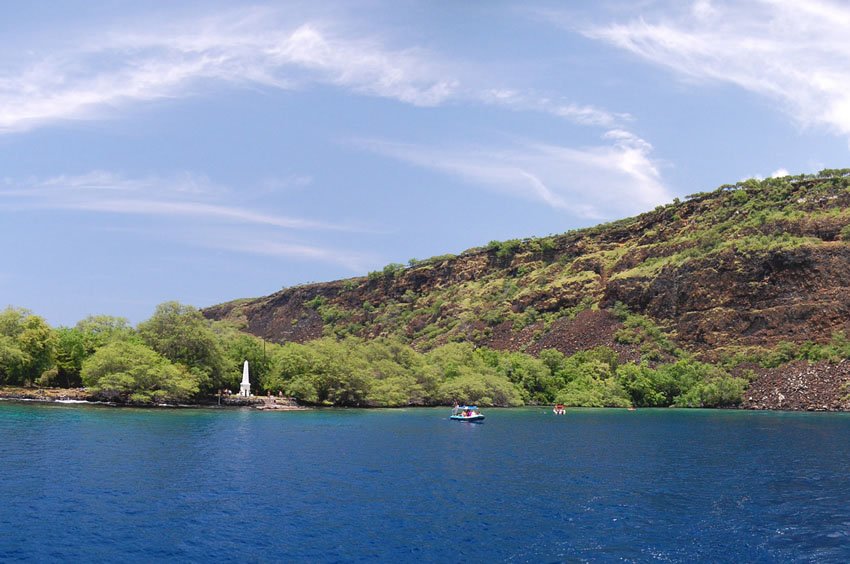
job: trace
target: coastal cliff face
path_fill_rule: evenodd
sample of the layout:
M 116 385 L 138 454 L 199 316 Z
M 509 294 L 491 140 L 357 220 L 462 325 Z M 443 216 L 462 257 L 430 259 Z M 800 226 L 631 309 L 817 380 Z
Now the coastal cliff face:
M 696 195 L 633 218 L 557 236 L 489 244 L 460 254 L 413 262 L 408 266 L 392 265 L 361 278 L 289 288 L 263 298 L 240 300 L 207 308 L 203 313 L 210 319 L 231 319 L 249 332 L 269 340 L 305 342 L 327 334 L 371 338 L 393 334 L 424 350 L 452 341 L 468 341 L 498 349 L 536 353 L 551 347 L 567 354 L 601 345 L 613 347 L 624 360 L 653 360 L 660 348 L 648 349 L 646 337 L 630 332 L 628 316 L 639 315 L 657 328 L 657 338 L 712 362 L 728 362 L 737 355 L 766 356 L 780 345 L 828 342 L 850 325 L 850 170 L 830 170 L 814 175 L 744 182 Z M 767 392 L 747 405 L 751 407 L 789 407 Z M 831 386 L 845 370 L 826 363 L 817 370 Z M 841 406 L 847 391 L 838 385 L 826 405 Z M 765 382 L 779 377 L 772 372 Z

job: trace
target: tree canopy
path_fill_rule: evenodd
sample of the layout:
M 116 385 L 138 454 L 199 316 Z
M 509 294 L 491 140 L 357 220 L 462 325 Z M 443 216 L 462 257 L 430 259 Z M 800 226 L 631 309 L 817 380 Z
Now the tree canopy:
M 177 366 L 147 346 L 139 343 L 114 341 L 99 349 L 82 364 L 82 382 L 96 394 L 107 399 L 144 403 L 187 400 L 199 391 L 197 377 L 182 366 Z
M 24 309 L 8 308 L 0 313 L 0 385 L 86 385 L 93 393 L 107 400 L 137 403 L 177 402 L 213 396 L 220 389 L 238 390 L 244 360 L 249 361 L 253 391 L 258 394 L 283 392 L 307 403 L 319 405 L 372 406 L 446 405 L 456 401 L 486 405 L 509 406 L 558 402 L 573 406 L 728 406 L 739 402 L 747 381 L 732 377 L 719 366 L 701 363 L 682 355 L 669 363 L 619 363 L 618 353 L 604 346 L 570 355 L 546 348 L 537 356 L 478 347 L 468 342 L 452 342 L 420 353 L 398 337 L 363 338 L 328 336 L 306 343 L 268 343 L 226 322 L 206 320 L 198 309 L 172 301 L 159 305 L 151 318 L 133 328 L 123 317 L 91 316 L 70 327 L 51 328 L 43 319 Z M 839 355 L 850 346 L 840 339 L 827 348 L 807 347 L 807 355 Z M 652 339 L 652 327 L 644 320 L 637 324 L 641 339 Z

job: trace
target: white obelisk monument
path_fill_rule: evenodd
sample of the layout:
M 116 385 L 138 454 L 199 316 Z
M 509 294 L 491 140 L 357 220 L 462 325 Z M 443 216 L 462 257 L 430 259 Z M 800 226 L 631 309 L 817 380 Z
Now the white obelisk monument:
M 242 381 L 240 385 L 240 391 L 239 395 L 245 397 L 249 397 L 251 394 L 249 378 L 249 370 L 248 361 L 244 360 L 243 373 Z

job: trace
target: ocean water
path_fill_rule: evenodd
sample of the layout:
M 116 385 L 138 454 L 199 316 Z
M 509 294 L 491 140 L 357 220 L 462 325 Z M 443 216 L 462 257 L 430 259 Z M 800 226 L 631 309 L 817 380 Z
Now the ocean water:
M 565 561 L 848 562 L 850 553 L 850 416 L 843 414 L 804 414 L 687 410 L 572 410 L 560 417 L 545 409 L 484 410 L 488 420 L 480 425 L 449 421 L 447 409 L 327 410 L 297 412 L 197 409 L 130 409 L 0 402 L 0 561 L 149 561 L 330 562 L 369 561 L 561 562 Z

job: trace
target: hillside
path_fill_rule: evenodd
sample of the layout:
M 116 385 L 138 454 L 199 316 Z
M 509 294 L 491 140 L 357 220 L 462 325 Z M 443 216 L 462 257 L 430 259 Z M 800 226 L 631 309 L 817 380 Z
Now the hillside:
M 816 344 L 834 343 L 836 334 L 847 330 L 850 306 L 850 170 L 826 170 L 821 173 L 725 185 L 712 192 L 697 194 L 632 218 L 554 236 L 491 243 L 453 256 L 441 256 L 404 265 L 393 264 L 360 278 L 288 288 L 267 297 L 238 300 L 205 309 L 207 318 L 233 320 L 251 333 L 276 342 L 306 342 L 326 335 L 372 337 L 395 334 L 422 351 L 453 341 L 468 341 L 498 349 L 536 353 L 551 347 L 567 354 L 601 345 L 612 347 L 626 360 L 654 360 L 687 352 L 730 367 L 774 367 L 779 349 L 790 360 L 801 357 Z

